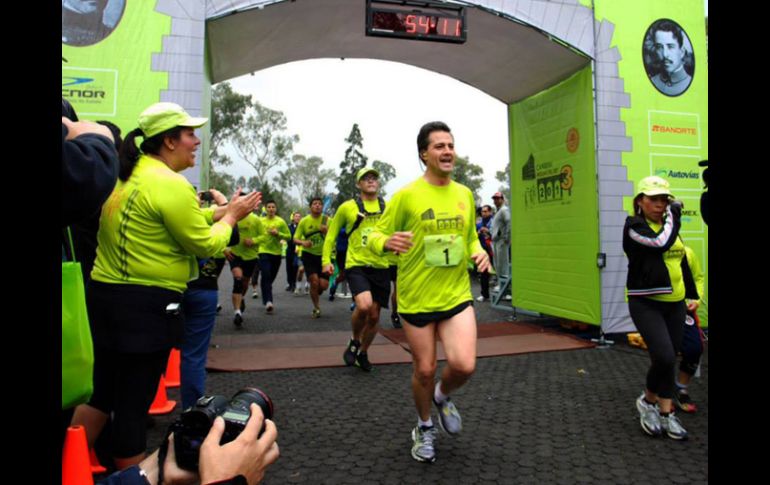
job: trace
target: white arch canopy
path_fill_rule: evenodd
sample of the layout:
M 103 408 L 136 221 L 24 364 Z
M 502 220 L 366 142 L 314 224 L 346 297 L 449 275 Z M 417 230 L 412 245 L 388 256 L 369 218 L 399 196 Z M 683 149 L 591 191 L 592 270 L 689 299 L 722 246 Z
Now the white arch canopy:
M 206 23 L 206 37 L 211 81 L 215 83 L 280 64 L 315 58 L 371 58 L 410 64 L 449 76 L 477 88 L 506 103 L 517 101 L 559 82 L 585 66 L 591 60 L 587 55 L 554 40 L 550 35 L 501 13 L 473 6 L 467 1 L 467 43 L 451 44 L 439 42 L 419 42 L 369 37 L 365 35 L 365 0 L 295 0 L 269 2 L 262 1 L 222 2 L 223 7 L 210 6 Z M 585 24 L 573 20 L 578 17 L 574 15 L 570 32 L 580 32 L 581 37 L 592 40 L 591 19 L 587 16 Z

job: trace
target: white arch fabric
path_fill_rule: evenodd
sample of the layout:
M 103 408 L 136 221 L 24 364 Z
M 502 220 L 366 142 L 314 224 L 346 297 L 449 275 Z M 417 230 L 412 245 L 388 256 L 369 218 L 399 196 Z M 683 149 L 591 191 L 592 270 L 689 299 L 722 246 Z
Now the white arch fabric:
M 461 45 L 432 42 L 413 42 L 367 37 L 364 32 L 366 2 L 360 0 L 234 1 L 213 0 L 207 3 L 206 24 L 212 82 L 218 82 L 283 63 L 314 58 L 371 58 L 406 63 L 447 75 L 473 86 L 506 103 L 511 103 L 536 93 L 568 77 L 587 64 L 593 51 L 592 11 L 574 0 L 561 2 L 529 1 L 491 1 L 461 2 L 467 6 L 468 41 Z M 571 45 L 571 49 L 553 40 L 549 36 Z

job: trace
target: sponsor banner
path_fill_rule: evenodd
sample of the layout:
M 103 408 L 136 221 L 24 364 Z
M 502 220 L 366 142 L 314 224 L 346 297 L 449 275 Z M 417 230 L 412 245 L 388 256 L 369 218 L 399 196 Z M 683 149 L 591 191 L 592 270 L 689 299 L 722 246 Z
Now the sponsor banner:
M 89 2 L 62 2 L 62 57 L 67 60 L 62 62 L 62 97 L 71 103 L 80 119 L 107 120 L 120 127 L 124 135 L 136 127 L 139 113 L 151 104 L 160 101 L 160 92 L 168 87 L 168 73 L 153 70 L 153 56 L 158 56 L 161 50 L 163 36 L 167 36 L 171 29 L 171 18 L 155 11 L 156 1 L 94 0 Z
M 612 44 L 619 50 L 618 75 L 623 81 L 624 91 L 630 94 L 630 107 L 621 109 L 621 120 L 625 123 L 626 133 L 633 141 L 633 151 L 622 153 L 622 161 L 635 188 L 639 180 L 650 175 L 659 175 L 669 181 L 673 194 L 684 202 L 682 238 L 696 252 L 703 272 L 708 273 L 708 227 L 701 221 L 699 199 L 703 190 L 702 173 L 704 169 L 697 162 L 708 158 L 708 63 L 706 45 L 704 5 L 702 0 L 649 0 L 645 2 L 595 0 L 596 20 L 607 20 L 614 25 Z M 703 326 L 708 325 L 707 312 L 708 286 L 699 312 Z M 624 199 L 624 208 L 631 214 L 633 195 Z
M 599 270 L 597 266 L 597 253 L 599 249 L 598 205 L 596 177 L 591 69 L 586 68 L 560 84 L 509 107 L 512 166 L 511 184 L 512 256 L 512 293 L 515 306 L 547 314 L 599 325 L 601 321 Z

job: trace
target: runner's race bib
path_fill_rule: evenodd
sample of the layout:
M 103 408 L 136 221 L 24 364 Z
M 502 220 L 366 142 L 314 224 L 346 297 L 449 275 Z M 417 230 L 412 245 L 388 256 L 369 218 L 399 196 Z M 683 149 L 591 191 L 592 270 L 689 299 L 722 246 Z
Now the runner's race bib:
M 462 236 L 453 234 L 443 234 L 441 235 L 432 235 L 424 237 L 424 249 L 426 266 L 431 267 L 446 267 L 455 266 L 461 263 L 464 259 L 465 254 Z
M 316 233 L 311 236 L 310 239 L 312 246 L 310 247 L 315 248 L 322 247 L 324 240 L 324 236 L 320 233 Z
M 366 247 L 368 242 L 368 238 L 369 234 L 373 231 L 374 227 L 371 227 L 371 226 L 361 230 L 361 241 L 362 241 L 361 245 L 362 247 Z

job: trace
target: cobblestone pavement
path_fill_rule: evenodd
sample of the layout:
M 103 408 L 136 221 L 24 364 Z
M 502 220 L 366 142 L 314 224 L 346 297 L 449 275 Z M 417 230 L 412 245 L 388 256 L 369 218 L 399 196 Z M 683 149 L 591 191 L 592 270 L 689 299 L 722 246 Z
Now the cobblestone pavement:
M 437 443 L 437 462 L 429 465 L 416 462 L 410 457 L 410 431 L 417 421 L 410 390 L 411 364 L 379 365 L 370 375 L 355 368 L 330 368 L 208 374 L 207 392 L 229 396 L 244 386 L 256 386 L 266 391 L 274 401 L 281 457 L 267 472 L 265 483 L 374 484 L 428 483 L 445 484 L 529 484 L 706 483 L 708 479 L 708 349 L 704 355 L 701 378 L 695 378 L 690 390 L 699 407 L 697 415 L 678 414 L 691 438 L 685 442 L 649 437 L 642 432 L 634 402 L 642 390 L 649 361 L 647 353 L 619 341 L 610 348 L 538 353 L 478 359 L 476 372 L 468 384 L 452 395 L 463 417 L 464 431 L 456 439 L 440 433 Z M 309 317 L 312 306 L 308 296 L 294 296 L 284 291 L 283 267 L 275 284 L 275 315 L 265 315 L 261 301 L 252 299 L 250 288 L 243 330 L 236 330 L 232 323 L 232 306 L 229 302 L 231 279 L 227 267 L 220 279 L 220 301 L 223 305 L 214 334 L 349 330 L 350 299 L 322 297 L 322 318 L 313 321 Z M 157 447 L 167 426 L 180 414 L 179 405 L 171 415 L 156 417 L 148 438 L 149 450 Z M 512 312 L 494 310 L 485 302 L 476 304 L 479 324 L 508 320 Z M 548 327 L 560 328 L 548 319 L 529 319 Z M 380 324 L 390 328 L 389 311 L 383 311 Z M 179 389 L 169 389 L 169 399 L 179 399 Z M 478 296 L 478 287 L 474 282 L 474 296 Z M 345 342 L 339 342 L 341 355 Z

